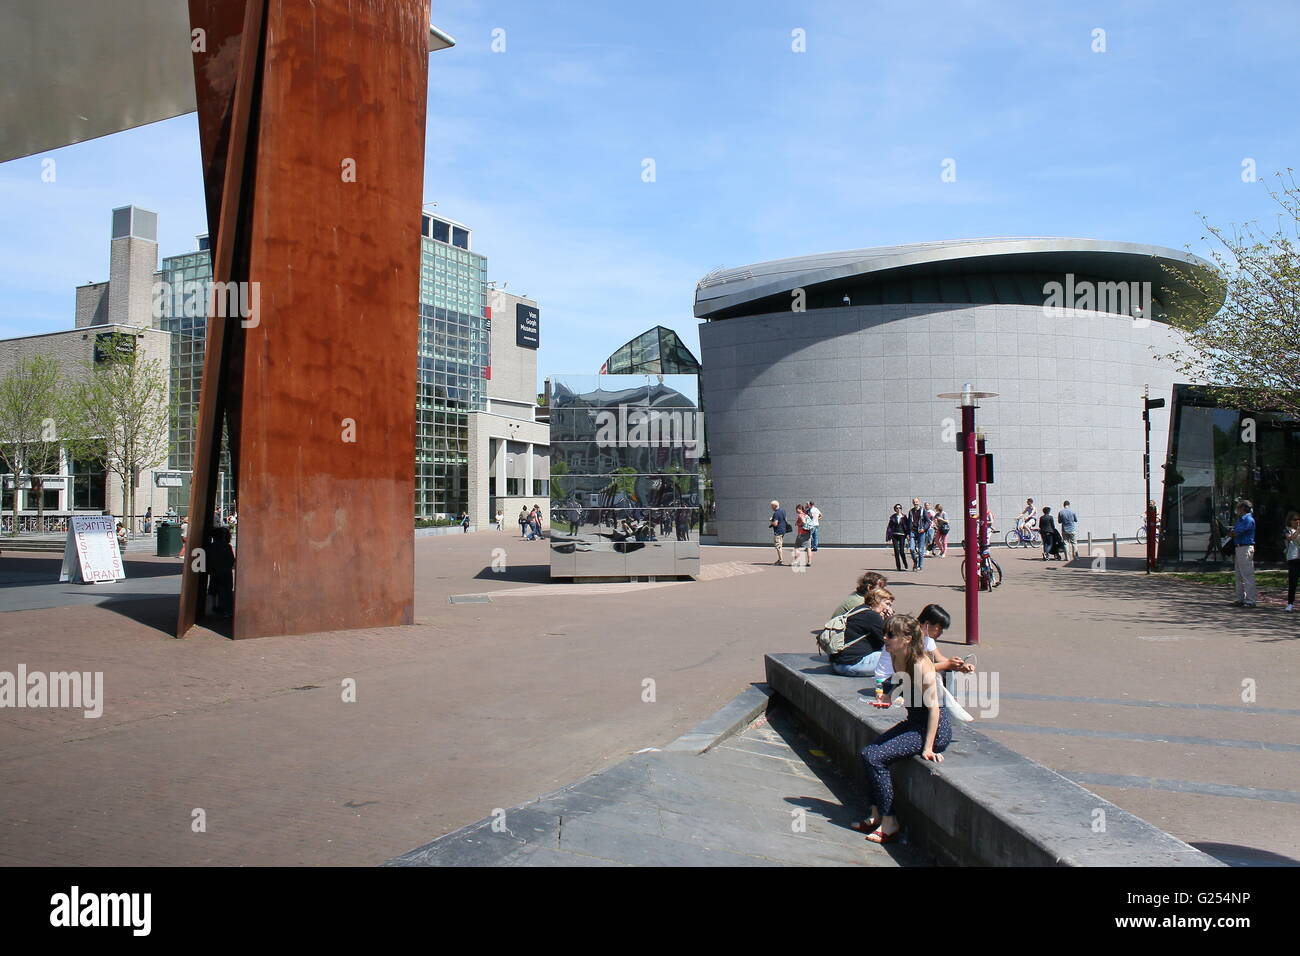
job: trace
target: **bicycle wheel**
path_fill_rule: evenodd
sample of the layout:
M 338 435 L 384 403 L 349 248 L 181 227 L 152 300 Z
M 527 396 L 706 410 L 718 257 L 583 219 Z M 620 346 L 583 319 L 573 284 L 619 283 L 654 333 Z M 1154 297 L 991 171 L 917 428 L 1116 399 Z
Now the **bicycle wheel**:
M 988 572 L 991 578 L 991 585 L 990 590 L 998 587 L 1002 583 L 1003 577 L 1002 568 L 990 557 L 988 560 Z
M 1025 542 L 1014 528 L 1006 532 L 1005 541 L 1006 546 L 1010 548 L 1021 547 L 1025 547 Z
M 1146 529 L 1145 524 L 1139 527 L 1136 537 L 1137 542 L 1142 545 L 1146 540 Z

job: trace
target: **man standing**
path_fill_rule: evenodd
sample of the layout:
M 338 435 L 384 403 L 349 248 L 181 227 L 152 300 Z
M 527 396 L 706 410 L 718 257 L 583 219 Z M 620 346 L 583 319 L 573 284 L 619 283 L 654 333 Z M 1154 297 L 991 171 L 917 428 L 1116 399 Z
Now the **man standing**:
M 1257 594 L 1254 576 L 1254 566 L 1256 523 L 1252 513 L 1253 506 L 1250 501 L 1242 499 L 1237 505 L 1238 520 L 1230 534 L 1234 541 L 1235 581 L 1236 598 L 1234 605 L 1241 607 L 1257 607 Z
M 913 571 L 922 571 L 926 547 L 927 536 L 931 527 L 931 520 L 919 498 L 912 498 L 912 510 L 908 514 L 908 521 L 910 544 L 910 550 L 913 562 Z
M 775 565 L 783 565 L 783 556 L 784 538 L 789 529 L 785 513 L 778 500 L 772 500 L 770 504 L 773 514 L 769 523 L 773 534 L 773 542 L 777 557 Z
M 814 553 L 819 550 L 819 530 L 822 514 L 816 506 L 814 502 L 810 501 L 806 511 L 808 519 L 808 526 L 811 533 L 811 549 Z
M 1077 549 L 1076 532 L 1078 520 L 1077 514 L 1073 511 L 1067 499 L 1057 517 L 1058 529 L 1063 538 L 1065 544 L 1066 560 L 1072 561 L 1078 558 Z

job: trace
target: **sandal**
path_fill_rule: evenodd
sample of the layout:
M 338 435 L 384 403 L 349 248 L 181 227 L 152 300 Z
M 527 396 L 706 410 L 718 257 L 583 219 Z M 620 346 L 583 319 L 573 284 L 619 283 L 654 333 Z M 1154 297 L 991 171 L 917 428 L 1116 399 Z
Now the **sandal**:
M 868 834 L 875 830 L 879 825 L 879 821 L 872 819 L 856 821 L 850 824 L 850 828 L 863 833 Z
M 866 835 L 866 841 L 878 844 L 885 844 L 894 842 L 900 837 L 901 829 L 889 834 L 884 833 L 882 830 L 877 829 Z

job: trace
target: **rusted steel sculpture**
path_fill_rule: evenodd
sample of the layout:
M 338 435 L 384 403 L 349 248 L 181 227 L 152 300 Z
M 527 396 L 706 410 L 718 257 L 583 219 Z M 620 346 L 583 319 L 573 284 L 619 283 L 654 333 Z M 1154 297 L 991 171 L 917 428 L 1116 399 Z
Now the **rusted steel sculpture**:
M 237 586 L 232 633 L 237 638 L 404 624 L 413 621 L 413 515 L 419 248 L 429 23 L 428 0 L 190 0 L 191 26 L 204 35 L 194 68 L 215 283 L 250 283 L 240 301 L 257 307 L 232 315 L 226 296 L 212 296 L 190 505 L 190 547 L 205 543 L 212 521 L 223 422 L 227 429 L 239 520 Z M 177 635 L 182 637 L 203 614 L 205 580 L 197 561 L 186 558 Z

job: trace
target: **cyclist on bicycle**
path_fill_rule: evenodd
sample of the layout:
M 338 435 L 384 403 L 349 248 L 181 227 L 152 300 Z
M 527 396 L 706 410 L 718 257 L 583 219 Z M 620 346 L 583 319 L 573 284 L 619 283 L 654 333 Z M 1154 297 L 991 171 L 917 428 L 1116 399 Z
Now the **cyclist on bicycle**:
M 1032 498 L 1028 498 L 1024 509 L 1018 516 L 1016 520 L 1016 528 L 1023 536 L 1027 537 L 1037 530 L 1038 523 Z

